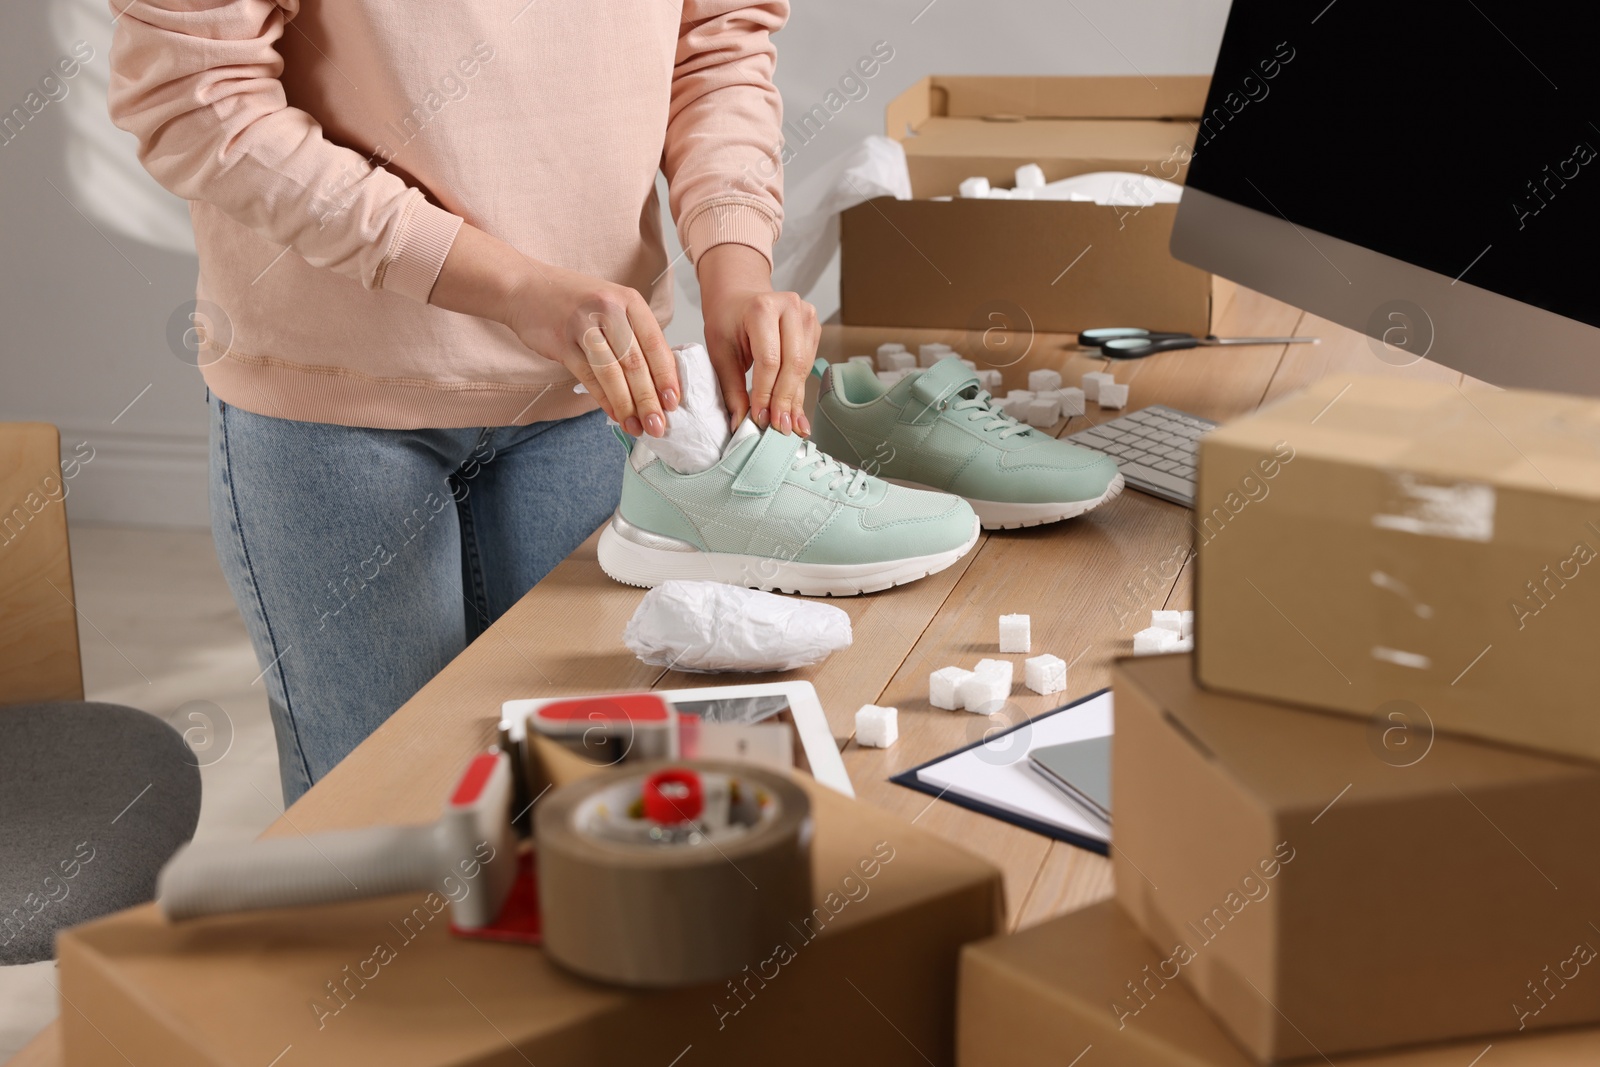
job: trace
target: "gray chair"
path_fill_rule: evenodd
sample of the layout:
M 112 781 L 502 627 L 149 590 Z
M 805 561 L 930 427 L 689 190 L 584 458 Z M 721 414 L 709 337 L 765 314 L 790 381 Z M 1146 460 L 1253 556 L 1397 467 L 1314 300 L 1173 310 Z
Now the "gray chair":
M 82 685 L 57 431 L 46 424 L 0 424 L 0 869 L 0 964 L 28 963 L 52 957 L 56 930 L 153 899 L 158 870 L 194 832 L 200 808 L 199 763 L 179 734 L 160 719 L 136 709 L 82 700 Z

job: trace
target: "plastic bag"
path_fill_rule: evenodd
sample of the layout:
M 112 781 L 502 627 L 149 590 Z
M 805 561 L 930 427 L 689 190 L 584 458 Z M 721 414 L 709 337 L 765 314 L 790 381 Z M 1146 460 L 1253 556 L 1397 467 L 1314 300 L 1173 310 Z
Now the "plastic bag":
M 833 606 L 715 582 L 673 580 L 649 591 L 624 629 L 624 644 L 644 663 L 680 670 L 707 673 L 733 671 L 783 671 L 814 664 L 852 643 L 850 618 L 844 610 Z

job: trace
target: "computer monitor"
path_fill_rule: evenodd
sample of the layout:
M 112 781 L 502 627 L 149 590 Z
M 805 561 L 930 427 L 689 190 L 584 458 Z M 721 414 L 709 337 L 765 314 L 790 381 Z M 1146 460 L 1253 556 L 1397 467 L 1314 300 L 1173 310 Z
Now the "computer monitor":
M 1371 336 L 1380 359 L 1401 364 L 1424 357 L 1500 385 L 1600 394 L 1600 273 L 1595 267 L 1600 221 L 1600 74 L 1587 13 L 1574 3 L 1534 4 L 1495 0 L 1416 4 L 1372 0 L 1233 0 L 1170 247 L 1176 257 Z

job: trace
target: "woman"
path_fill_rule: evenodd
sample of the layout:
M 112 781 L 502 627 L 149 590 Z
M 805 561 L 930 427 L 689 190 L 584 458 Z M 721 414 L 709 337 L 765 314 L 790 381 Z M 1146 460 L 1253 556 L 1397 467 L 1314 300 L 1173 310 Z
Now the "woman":
M 670 316 L 672 287 L 654 181 L 664 171 L 683 247 L 700 280 L 707 344 L 733 417 L 807 434 L 801 403 L 819 332 L 810 305 L 770 287 L 770 252 L 781 222 L 781 181 L 773 172 L 781 119 L 770 36 L 788 17 L 786 1 L 497 0 L 441 5 L 355 0 L 110 0 L 116 22 L 110 103 L 113 120 L 137 136 L 142 162 L 165 187 L 191 201 L 200 266 L 197 319 L 206 329 L 202 364 L 212 412 L 212 515 L 220 557 L 264 671 L 276 733 L 285 802 L 290 804 L 609 516 L 617 501 L 622 461 L 604 418 L 657 437 L 678 400 L 675 366 L 660 329 Z

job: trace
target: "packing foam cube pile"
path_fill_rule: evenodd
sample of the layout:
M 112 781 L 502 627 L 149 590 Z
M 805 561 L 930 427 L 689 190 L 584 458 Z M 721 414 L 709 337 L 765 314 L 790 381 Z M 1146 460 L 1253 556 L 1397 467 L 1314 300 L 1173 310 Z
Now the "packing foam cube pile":
M 1045 654 L 1029 658 L 1024 661 L 1024 683 L 1027 688 L 1041 695 L 1047 695 L 1062 692 L 1066 689 L 1067 665 L 1061 658 L 1050 654 Z
M 1135 634 L 1133 640 L 1133 654 L 1140 655 L 1186 652 L 1193 650 L 1193 611 L 1152 611 L 1151 626 Z
M 929 702 L 931 706 L 944 710 L 960 710 L 962 706 L 960 688 L 963 682 L 971 676 L 972 672 L 951 665 L 931 673 L 929 681 Z
M 893 707 L 881 707 L 868 704 L 860 708 L 856 714 L 856 727 L 855 738 L 858 744 L 866 747 L 887 748 L 893 745 L 898 738 L 897 709 Z
M 1023 614 L 1013 614 L 999 616 L 999 649 L 1002 654 L 1013 653 L 1030 653 L 1031 638 L 1030 633 L 1030 616 Z
M 1100 387 L 1105 384 L 1116 384 L 1113 374 L 1102 372 L 1089 372 L 1084 374 L 1081 380 L 1081 386 L 1087 399 L 1099 403 Z

